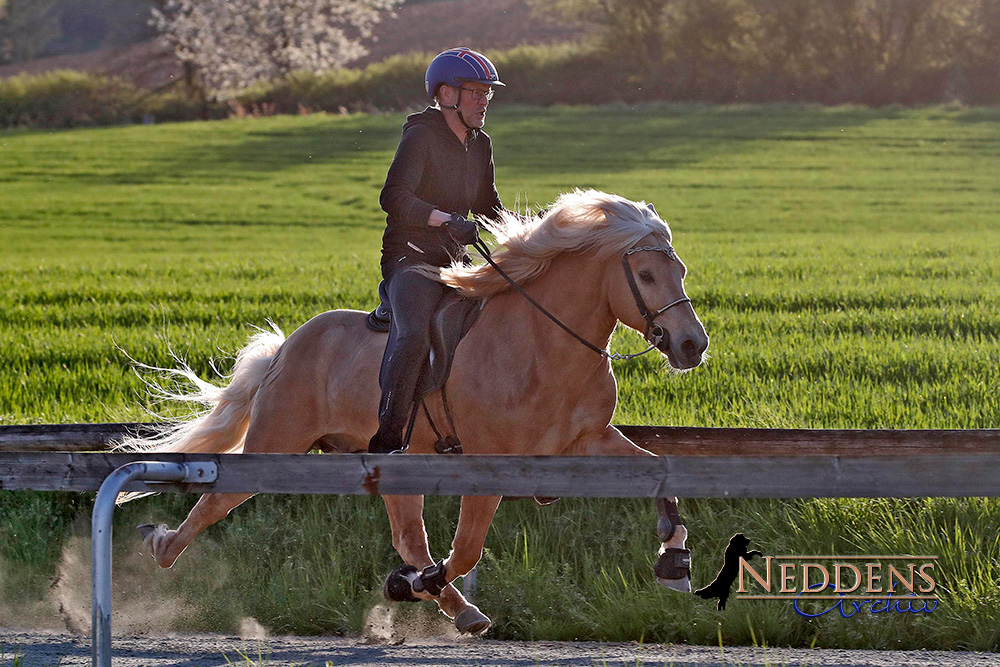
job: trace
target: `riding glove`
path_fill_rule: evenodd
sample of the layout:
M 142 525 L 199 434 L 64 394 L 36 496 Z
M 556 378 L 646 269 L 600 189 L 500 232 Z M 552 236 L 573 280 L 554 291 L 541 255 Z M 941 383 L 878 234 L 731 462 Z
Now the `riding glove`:
M 469 245 L 474 243 L 479 240 L 478 225 L 473 221 L 469 220 L 458 214 L 452 214 L 449 220 L 445 221 L 443 225 L 455 240 L 464 245 Z

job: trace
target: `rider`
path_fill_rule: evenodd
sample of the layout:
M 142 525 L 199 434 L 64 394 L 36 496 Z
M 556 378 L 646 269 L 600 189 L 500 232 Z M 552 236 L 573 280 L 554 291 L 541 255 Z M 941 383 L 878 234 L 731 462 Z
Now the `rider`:
M 426 92 L 437 104 L 407 117 L 402 136 L 379 200 L 387 215 L 387 226 L 383 236 L 381 271 L 392 312 L 392 323 L 380 374 L 379 429 L 369 442 L 368 452 L 385 453 L 403 449 L 403 431 L 412 410 L 417 377 L 430 349 L 430 321 L 438 303 L 449 287 L 407 269 L 420 263 L 443 267 L 455 260 L 471 261 L 465 247 L 478 239 L 478 225 L 466 217 L 470 213 L 496 219 L 503 210 L 495 185 L 491 138 L 481 130 L 494 87 L 503 86 L 492 62 L 481 53 L 462 47 L 444 51 L 432 60 L 425 75 Z

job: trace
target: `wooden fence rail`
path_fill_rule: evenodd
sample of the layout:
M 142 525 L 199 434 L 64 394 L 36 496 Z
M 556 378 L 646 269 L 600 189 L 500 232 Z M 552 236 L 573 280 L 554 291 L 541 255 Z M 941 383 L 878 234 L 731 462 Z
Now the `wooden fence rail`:
M 212 455 L 0 452 L 0 489 L 94 491 L 113 470 L 132 461 L 215 462 L 218 468 L 218 479 L 210 484 L 179 485 L 133 482 L 129 490 L 150 490 L 287 493 L 292 494 L 376 494 L 481 495 L 582 497 L 728 497 L 755 498 L 1000 496 L 1000 457 L 996 454 L 921 454 L 902 457 L 809 455 L 793 456 L 544 457 L 413 455 L 402 456 L 357 454 L 335 455 L 242 454 Z
M 149 427 L 135 424 L 0 426 L 0 490 L 94 491 L 101 487 L 94 508 L 92 564 L 93 665 L 111 667 L 111 529 L 115 498 L 120 490 L 318 494 L 478 495 L 572 497 L 723 497 L 755 498 L 1000 496 L 1000 431 L 842 431 L 620 427 L 633 441 L 661 455 L 657 457 L 538 457 L 526 456 L 238 454 L 216 455 L 42 451 L 56 448 L 100 450 L 125 433 Z M 124 465 L 138 461 L 215 464 L 198 466 Z M 183 479 L 184 483 L 140 481 L 142 476 L 152 479 Z
M 1000 455 L 1000 429 L 976 430 L 872 430 L 716 428 L 620 425 L 619 429 L 634 442 L 659 455 L 686 456 L 783 456 L 820 455 L 843 456 L 898 456 L 920 454 L 992 453 Z M 128 433 L 149 433 L 150 423 L 105 423 L 98 424 L 0 425 L 0 451 L 78 452 L 106 450 L 109 443 Z
M 150 427 L 143 424 L 78 424 L 72 425 L 0 426 L 0 489 L 94 491 L 113 470 L 132 461 L 210 461 L 218 464 L 218 480 L 211 484 L 179 485 L 134 483 L 130 489 L 313 494 L 390 494 L 602 497 L 836 497 L 1000 496 L 1000 430 L 871 430 L 735 429 L 633 426 L 618 427 L 634 441 L 661 456 L 657 458 L 452 456 L 436 455 L 289 455 L 267 454 L 206 455 L 111 453 L 50 450 L 105 450 L 109 441 Z

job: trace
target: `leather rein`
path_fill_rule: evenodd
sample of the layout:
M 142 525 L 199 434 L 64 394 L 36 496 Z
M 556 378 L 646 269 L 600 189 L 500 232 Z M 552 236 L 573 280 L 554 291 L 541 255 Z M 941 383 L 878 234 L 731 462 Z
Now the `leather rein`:
M 622 261 L 626 277 L 637 306 L 647 324 L 643 336 L 650 344 L 648 348 L 642 352 L 628 354 L 612 353 L 591 343 L 576 333 L 547 310 L 528 294 L 493 261 L 489 249 L 482 240 L 477 240 L 473 246 L 491 266 L 516 292 L 522 296 L 534 307 L 563 330 L 585 346 L 603 357 L 612 361 L 632 359 L 643 355 L 657 348 L 665 338 L 669 340 L 668 333 L 659 325 L 654 322 L 657 317 L 671 308 L 692 301 L 686 295 L 653 312 L 646 304 L 638 288 L 628 258 L 632 254 L 644 251 L 662 252 L 672 260 L 677 260 L 673 246 L 644 246 L 631 248 L 622 254 Z

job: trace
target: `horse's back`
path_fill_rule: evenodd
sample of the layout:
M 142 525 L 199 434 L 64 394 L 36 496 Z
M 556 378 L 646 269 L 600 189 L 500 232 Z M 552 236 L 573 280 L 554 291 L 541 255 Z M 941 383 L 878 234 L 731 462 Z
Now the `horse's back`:
M 387 334 L 370 331 L 365 324 L 367 313 L 351 310 L 333 310 L 316 315 L 290 334 L 272 362 L 271 368 L 257 398 L 257 413 L 267 422 L 277 419 L 281 427 L 293 430 L 304 438 L 318 438 L 332 434 L 344 434 L 355 440 L 370 436 L 376 428 L 379 391 L 378 374 Z
M 377 389 L 377 375 L 385 345 L 387 334 L 372 331 L 364 324 L 368 313 L 347 309 L 327 311 L 314 316 L 291 334 L 283 347 L 284 363 L 294 365 L 294 374 L 306 377 L 329 379 L 338 383 L 356 381 L 365 376 L 374 375 L 374 385 Z

